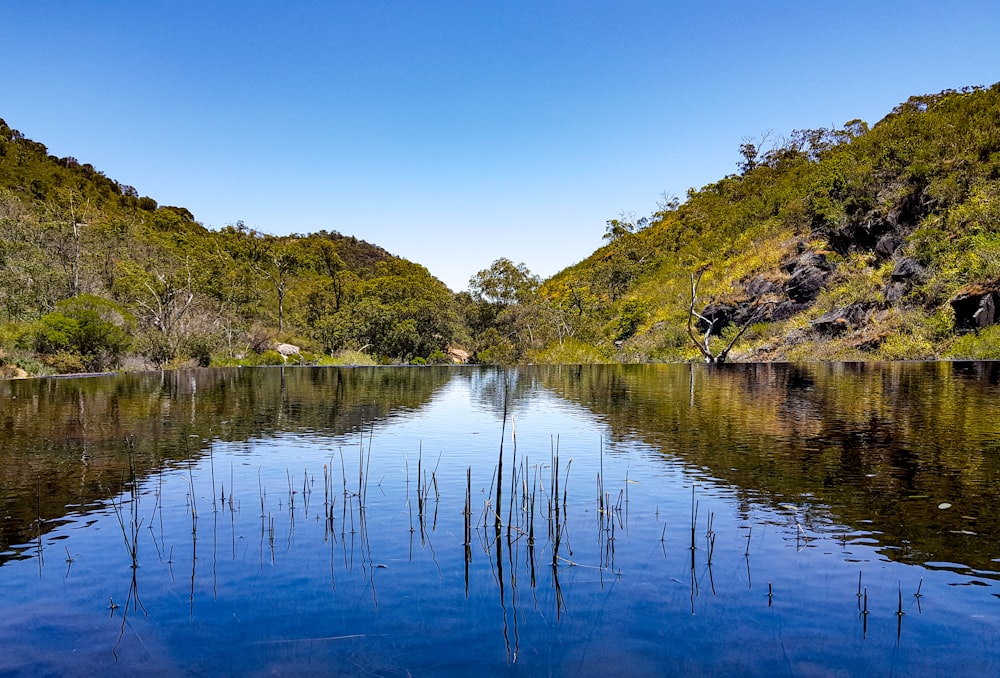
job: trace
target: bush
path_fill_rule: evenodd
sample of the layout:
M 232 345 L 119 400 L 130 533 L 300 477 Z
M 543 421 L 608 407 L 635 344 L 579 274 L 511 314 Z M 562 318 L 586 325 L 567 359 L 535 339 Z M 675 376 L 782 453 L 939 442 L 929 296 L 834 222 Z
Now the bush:
M 325 358 L 318 364 L 323 365 L 369 366 L 373 366 L 379 364 L 372 357 L 365 353 L 351 350 L 339 351 L 335 356 Z
M 427 362 L 434 364 L 450 364 L 453 362 L 448 355 L 439 349 L 435 349 L 427 358 Z
M 947 351 L 946 357 L 954 359 L 983 360 L 1000 360 L 1000 326 L 995 325 L 984 329 L 976 333 L 968 333 L 957 338 Z
M 161 332 L 155 330 L 142 334 L 136 341 L 135 348 L 138 353 L 146 358 L 158 368 L 162 368 L 166 364 L 173 360 L 176 356 L 176 352 L 173 346 L 167 337 Z
M 194 335 L 185 338 L 181 343 L 180 348 L 180 352 L 194 360 L 199 367 L 208 367 L 211 363 L 211 358 L 212 354 L 216 349 L 218 343 L 212 335 Z
M 876 353 L 877 357 L 882 360 L 930 360 L 935 358 L 933 345 L 927 338 L 917 334 L 902 331 L 887 335 L 882 341 Z
M 598 348 L 581 341 L 569 338 L 552 345 L 541 351 L 533 353 L 531 357 L 534 362 L 541 364 L 597 364 L 611 362 Z
M 35 325 L 34 336 L 35 351 L 44 356 L 50 356 L 44 362 L 57 370 L 70 372 L 97 371 L 116 368 L 131 342 L 132 318 L 114 303 L 91 295 L 81 295 L 75 298 L 62 301 L 56 305 L 56 310 L 42 317 Z
M 59 374 L 72 374 L 84 372 L 88 370 L 83 359 L 79 354 L 67 351 L 60 351 L 55 353 L 42 356 L 42 362 L 47 366 Z

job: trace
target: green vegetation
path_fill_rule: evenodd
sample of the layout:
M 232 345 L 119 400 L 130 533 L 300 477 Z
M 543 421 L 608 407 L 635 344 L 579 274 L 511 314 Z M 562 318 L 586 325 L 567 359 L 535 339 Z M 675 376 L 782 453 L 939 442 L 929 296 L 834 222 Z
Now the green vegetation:
M 649 219 L 621 218 L 608 221 L 605 245 L 586 260 L 546 280 L 518 312 L 521 324 L 534 327 L 530 343 L 514 332 L 504 334 L 528 361 L 558 362 L 568 358 L 629 362 L 701 360 L 701 352 L 686 330 L 689 316 L 695 321 L 694 335 L 716 354 L 737 338 L 729 359 L 758 361 L 791 360 L 881 360 L 990 357 L 997 355 L 994 324 L 1000 317 L 1000 224 L 1000 85 L 912 97 L 871 128 L 861 121 L 850 121 L 840 129 L 799 130 L 765 150 L 748 141 L 740 149 L 739 172 L 687 194 L 686 201 L 668 200 Z M 692 277 L 699 273 L 696 303 L 692 305 Z
M 358 362 L 422 364 L 469 360 L 486 364 L 693 361 L 705 357 L 745 361 L 876 360 L 992 357 L 998 354 L 995 327 L 1000 307 L 1000 85 L 912 97 L 872 127 L 855 119 L 839 129 L 798 130 L 776 143 L 746 142 L 739 149 L 738 172 L 677 198 L 666 199 L 650 217 L 621 216 L 607 222 L 604 245 L 587 259 L 542 282 L 523 265 L 502 258 L 470 279 L 469 291 L 455 295 L 421 266 L 394 256 L 374 245 L 334 232 L 275 237 L 238 224 L 209 232 L 183 207 L 163 206 L 74 159 L 49 156 L 45 147 L 0 123 L 0 375 L 194 365 L 311 363 Z M 277 352 L 280 343 L 295 346 L 299 352 Z
M 44 145 L 30 140 L 0 121 L 0 376 L 197 365 L 314 363 L 399 363 L 419 359 L 433 363 L 466 340 L 465 328 L 455 296 L 423 267 L 393 256 L 377 246 L 334 232 L 276 237 L 236 224 L 215 232 L 203 228 L 186 208 L 160 205 L 75 159 L 50 157 Z M 275 350 L 280 343 L 294 345 L 300 351 L 284 356 Z

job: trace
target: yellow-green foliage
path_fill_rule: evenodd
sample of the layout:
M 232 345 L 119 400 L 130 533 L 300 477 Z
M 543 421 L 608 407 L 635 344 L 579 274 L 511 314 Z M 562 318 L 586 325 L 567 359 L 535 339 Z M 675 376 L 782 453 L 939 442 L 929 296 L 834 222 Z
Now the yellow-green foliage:
M 884 337 L 875 355 L 880 360 L 905 360 L 910 359 L 927 360 L 936 358 L 934 347 L 933 343 L 923 334 L 919 332 L 896 331 Z
M 529 361 L 538 364 L 596 364 L 612 362 L 611 356 L 590 344 L 570 338 L 559 343 L 555 343 L 542 350 L 531 352 Z
M 318 362 L 319 365 L 365 366 L 374 366 L 379 363 L 369 355 L 362 352 L 349 350 L 339 352 L 332 356 L 325 357 Z
M 699 360 L 686 331 L 691 299 L 691 274 L 705 269 L 697 291 L 696 311 L 711 303 L 732 305 L 748 301 L 747 284 L 759 277 L 781 290 L 791 275 L 780 267 L 794 260 L 800 251 L 825 254 L 831 269 L 817 298 L 786 320 L 757 324 L 740 339 L 731 356 L 753 360 L 884 360 L 936 358 L 947 349 L 958 354 L 990 356 L 989 336 L 956 338 L 949 301 L 969 283 L 1000 281 L 1000 86 L 912 97 L 871 128 L 858 120 L 845 124 L 844 129 L 796 131 L 783 143 L 741 165 L 742 172 L 689 192 L 685 202 L 653 215 L 645 229 L 620 235 L 588 259 L 546 281 L 542 290 L 552 304 L 567 307 L 587 301 L 589 313 L 600 320 L 576 336 L 596 345 L 608 345 L 629 333 L 616 360 Z M 851 321 L 842 330 L 821 334 L 809 323 L 824 313 L 849 309 Z M 901 257 L 916 258 L 926 274 L 893 282 L 891 275 Z M 887 233 L 895 238 L 890 249 L 875 250 L 880 238 Z M 895 293 L 887 299 L 890 282 Z
M 946 353 L 946 357 L 954 359 L 983 360 L 1000 360 L 1000 326 L 993 326 L 984 329 L 977 333 L 969 333 L 960 336 L 951 344 Z
M 857 303 L 881 303 L 884 299 L 884 289 L 894 265 L 892 261 L 877 263 L 871 253 L 853 253 L 844 258 L 830 257 L 836 266 L 835 271 L 827 283 L 827 288 L 822 292 L 817 300 L 816 306 L 819 311 L 827 311 Z

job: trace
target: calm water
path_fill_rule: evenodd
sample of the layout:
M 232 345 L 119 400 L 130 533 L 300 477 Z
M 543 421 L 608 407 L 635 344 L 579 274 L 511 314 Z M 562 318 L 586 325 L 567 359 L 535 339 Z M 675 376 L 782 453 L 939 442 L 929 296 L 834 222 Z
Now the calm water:
M 1000 676 L 1000 365 L 988 363 L 731 366 L 599 366 L 501 370 L 472 368 L 242 369 L 0 382 L 0 675 L 486 675 L 849 675 Z

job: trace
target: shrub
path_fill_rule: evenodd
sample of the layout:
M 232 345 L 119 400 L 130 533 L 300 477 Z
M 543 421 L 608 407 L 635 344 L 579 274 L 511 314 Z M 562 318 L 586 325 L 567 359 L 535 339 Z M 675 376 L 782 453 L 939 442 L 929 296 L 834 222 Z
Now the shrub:
M 428 356 L 427 361 L 433 364 L 451 364 L 452 362 L 449 356 L 439 349 L 436 349 Z
M 75 298 L 62 301 L 56 305 L 56 310 L 42 317 L 35 325 L 34 338 L 35 349 L 40 355 L 51 356 L 45 362 L 55 369 L 75 372 L 84 371 L 97 371 L 116 368 L 131 342 L 132 318 L 114 303 L 91 295 L 81 295 Z
M 956 359 L 987 360 L 1000 360 L 1000 326 L 995 325 L 984 329 L 976 333 L 968 333 L 957 338 L 947 351 L 946 357 Z
M 198 366 L 203 367 L 208 367 L 211 363 L 211 358 L 212 354 L 216 349 L 218 343 L 214 337 L 210 335 L 192 335 L 182 340 L 180 347 L 180 352 L 196 361 Z
M 319 363 L 322 365 L 336 365 L 359 366 L 373 366 L 379 364 L 372 357 L 365 353 L 359 351 L 349 350 L 345 350 L 339 352 L 335 355 L 325 359 Z

